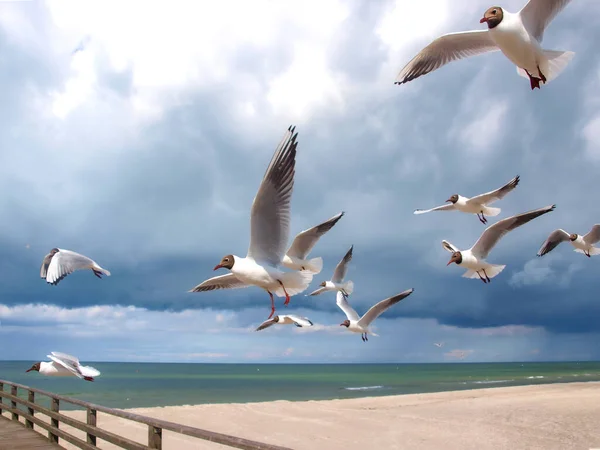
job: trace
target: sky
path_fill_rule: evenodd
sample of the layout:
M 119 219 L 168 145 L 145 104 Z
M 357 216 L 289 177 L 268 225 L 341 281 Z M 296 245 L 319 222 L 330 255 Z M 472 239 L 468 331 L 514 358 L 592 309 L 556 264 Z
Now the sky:
M 106 0 L 0 3 L 0 193 L 0 343 L 0 359 L 42 360 L 51 350 L 72 353 L 84 361 L 241 362 L 311 363 L 600 360 L 600 304 L 598 298 L 600 258 L 587 259 L 565 243 L 541 259 L 535 255 L 543 241 L 556 227 L 584 235 L 600 218 L 592 193 L 596 191 L 600 157 L 600 27 L 600 4 L 593 0 L 573 1 L 551 24 L 544 35 L 544 48 L 575 51 L 576 56 L 558 78 L 535 92 L 502 54 L 494 53 L 456 62 L 402 86 L 392 84 L 401 68 L 423 47 L 442 33 L 485 28 L 478 23 L 490 0 L 459 3 L 448 0 L 394 1 L 347 0 L 221 2 Z M 290 124 L 297 126 L 298 144 L 290 238 L 344 210 L 345 215 L 311 252 L 325 261 L 306 294 L 328 278 L 351 244 L 355 252 L 346 277 L 356 284 L 350 302 L 362 315 L 373 303 L 412 287 L 415 292 L 375 321 L 375 335 L 367 343 L 338 325 L 346 318 L 336 305 L 334 292 L 315 297 L 293 296 L 287 309 L 278 297 L 277 312 L 303 314 L 316 324 L 309 329 L 279 326 L 255 333 L 254 329 L 270 314 L 269 295 L 255 287 L 227 292 L 187 293 L 195 285 L 216 274 L 211 270 L 225 254 L 245 255 L 249 241 L 249 208 L 275 147 Z M 442 212 L 416 216 L 413 209 L 437 206 L 455 192 L 469 197 L 498 188 L 518 174 L 522 180 L 516 190 L 495 205 L 503 209 L 499 218 L 556 203 L 556 210 L 504 236 L 487 260 L 508 267 L 488 285 L 461 277 L 464 269 L 446 265 L 450 255 L 441 245 L 443 238 L 462 248 L 471 247 L 485 227 L 472 215 Z M 113 274 L 99 281 L 88 270 L 74 273 L 53 287 L 38 277 L 42 259 L 53 246 L 73 250 L 91 257 Z M 523 1 L 506 0 L 503 5 L 509 12 L 521 9 Z

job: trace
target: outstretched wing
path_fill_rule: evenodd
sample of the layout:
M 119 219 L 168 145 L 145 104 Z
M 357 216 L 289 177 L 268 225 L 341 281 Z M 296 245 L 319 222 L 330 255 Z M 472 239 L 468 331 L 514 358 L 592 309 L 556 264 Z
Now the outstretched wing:
M 336 303 L 339 308 L 344 312 L 348 320 L 353 321 L 358 321 L 359 317 L 355 310 L 350 306 L 345 296 L 338 290 L 336 297 Z
M 347 264 L 351 261 L 353 253 L 353 244 L 351 247 L 336 267 L 331 281 L 335 283 L 341 283 L 346 275 L 347 271 Z
M 287 315 L 288 318 L 292 320 L 295 326 L 300 327 L 308 327 L 313 326 L 313 323 L 308 318 L 296 315 L 290 314 L 292 315 Z
M 392 306 L 399 302 L 413 293 L 414 289 L 412 288 L 400 293 L 394 296 L 381 301 L 376 304 L 369 309 L 363 316 L 359 321 L 359 325 L 364 327 L 368 327 L 374 320 L 386 310 Z
M 450 203 L 443 205 L 439 206 L 429 209 L 424 210 L 422 209 L 416 209 L 413 214 L 422 214 L 435 211 L 451 211 L 456 210 L 455 205 L 454 203 Z
M 248 256 L 258 261 L 276 266 L 280 264 L 289 240 L 290 205 L 294 183 L 297 133 L 294 133 L 295 127 L 290 126 L 277 148 L 267 169 L 253 202 L 251 210 L 251 237 L 248 252 Z
M 459 249 L 452 244 L 445 240 L 442 240 L 442 244 L 443 248 L 447 250 L 448 252 L 453 253 L 461 250 L 459 250 Z
M 555 205 L 551 205 L 546 207 L 534 210 L 507 218 L 497 222 L 486 229 L 475 244 L 471 249 L 473 255 L 480 259 L 485 259 L 491 250 L 503 236 L 512 230 L 523 225 L 531 220 L 554 210 Z
M 487 205 L 491 204 L 496 201 L 501 199 L 505 196 L 510 192 L 515 189 L 518 184 L 520 180 L 519 174 L 515 177 L 506 184 L 500 188 L 471 198 L 465 202 L 468 204 Z
M 558 246 L 562 242 L 569 241 L 570 237 L 569 233 L 562 229 L 558 229 L 553 231 L 542 245 L 540 249 L 536 255 L 540 257 L 548 253 Z
M 65 354 L 57 352 L 51 352 L 51 354 L 46 356 L 53 361 L 66 369 L 72 373 L 76 376 L 80 378 L 85 378 L 80 369 L 79 360 L 72 356 Z
M 600 224 L 595 224 L 587 234 L 583 236 L 583 240 L 587 243 L 590 244 L 594 244 L 600 241 Z
M 257 327 L 255 331 L 260 331 L 265 329 L 277 323 L 274 318 L 272 318 L 263 322 Z
M 85 256 L 75 252 L 67 250 L 60 249 L 51 259 L 47 271 L 46 280 L 49 284 L 56 285 L 68 275 L 77 270 L 86 269 L 90 269 L 96 264 L 93 260 Z
M 332 228 L 340 219 L 345 213 L 341 212 L 328 220 L 316 226 L 301 232 L 296 236 L 292 244 L 286 254 L 291 257 L 295 257 L 301 259 L 305 259 L 319 239 L 322 236 Z
M 555 17 L 571 0 L 530 0 L 522 9 L 519 13 L 523 23 L 528 32 L 533 36 L 541 43 L 545 29 Z
M 188 292 L 200 292 L 216 290 L 221 289 L 236 289 L 248 287 L 249 285 L 241 281 L 232 273 L 228 273 L 228 274 L 217 276 L 209 279 L 203 282 L 196 286 Z
M 47 272 L 53 255 L 49 253 L 44 258 L 41 266 L 40 273 L 40 277 L 44 279 L 47 277 Z

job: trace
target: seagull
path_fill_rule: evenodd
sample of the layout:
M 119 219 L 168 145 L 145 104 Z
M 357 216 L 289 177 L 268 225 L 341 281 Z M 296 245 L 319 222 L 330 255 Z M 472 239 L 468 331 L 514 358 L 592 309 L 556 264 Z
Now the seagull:
M 413 214 L 422 214 L 434 211 L 453 211 L 457 210 L 465 213 L 476 214 L 478 218 L 484 225 L 488 222 L 485 216 L 497 216 L 501 211 L 501 209 L 487 206 L 494 202 L 503 198 L 509 193 L 516 188 L 520 180 L 519 174 L 505 185 L 493 191 L 489 192 L 470 198 L 461 196 L 460 194 L 454 194 L 445 201 L 451 203 L 426 210 L 419 209 L 415 210 Z
M 321 257 L 306 260 L 306 258 L 319 239 L 334 226 L 345 213 L 341 212 L 328 220 L 316 226 L 301 232 L 296 236 L 292 244 L 283 258 L 282 263 L 285 267 L 295 270 L 308 270 L 315 274 L 320 273 L 323 265 L 323 261 Z
M 468 269 L 462 276 L 466 278 L 475 278 L 478 276 L 484 283 L 488 283 L 504 269 L 506 265 L 498 265 L 486 263 L 486 259 L 492 249 L 505 234 L 514 229 L 525 224 L 535 218 L 554 210 L 555 205 L 551 205 L 507 218 L 497 222 L 486 229 L 475 244 L 467 250 L 460 250 L 449 242 L 442 240 L 442 246 L 453 255 L 447 264 L 455 263 Z
M 583 236 L 576 234 L 570 234 L 562 229 L 558 229 L 551 233 L 538 252 L 537 256 L 542 256 L 550 252 L 562 242 L 570 241 L 575 248 L 576 252 L 582 253 L 589 257 L 600 254 L 600 248 L 593 246 L 600 241 L 600 224 L 595 224 L 587 234 Z
M 259 331 L 267 328 L 271 326 L 276 324 L 285 325 L 293 324 L 297 327 L 309 327 L 314 325 L 308 318 L 295 315 L 275 315 L 274 317 L 263 322 L 255 331 Z
M 352 281 L 343 282 L 347 272 L 347 264 L 351 261 L 353 252 L 353 245 L 351 247 L 336 267 L 333 275 L 331 281 L 325 281 L 320 284 L 320 288 L 309 294 L 309 296 L 313 296 L 318 295 L 324 292 L 336 290 L 341 292 L 346 297 L 352 293 L 354 285 Z
M 265 173 L 251 208 L 251 234 L 250 243 L 246 258 L 231 254 L 224 256 L 214 269 L 225 268 L 231 271 L 227 274 L 211 278 L 194 287 L 190 292 L 200 292 L 218 289 L 230 289 L 247 287 L 251 285 L 260 287 L 268 292 L 271 300 L 271 313 L 268 318 L 272 317 L 275 311 L 273 293 L 280 297 L 285 296 L 285 306 L 290 302 L 290 296 L 305 291 L 312 280 L 313 274 L 309 271 L 284 272 L 279 269 L 289 240 L 290 206 L 294 182 L 296 149 L 297 145 L 295 127 L 290 126 L 278 146 Z
M 441 343 L 434 343 L 434 344 L 436 347 L 441 348 L 444 344 L 444 342 L 439 342 Z
M 75 376 L 88 381 L 94 381 L 94 378 L 102 374 L 96 369 L 89 366 L 81 366 L 78 358 L 70 355 L 58 352 L 50 352 L 52 353 L 46 356 L 51 359 L 51 362 L 37 362 L 29 369 L 25 372 L 36 371 L 47 376 L 57 376 L 61 377 L 66 376 Z
M 98 278 L 102 278 L 102 274 L 110 276 L 110 272 L 100 266 L 93 260 L 81 254 L 68 250 L 54 248 L 44 257 L 40 271 L 40 277 L 46 280 L 47 284 L 56 285 L 64 278 L 68 275 L 77 270 L 84 269 L 91 269 Z
M 511 13 L 498 6 L 493 6 L 487 9 L 480 21 L 487 24 L 489 30 L 478 30 L 450 33 L 437 38 L 417 54 L 401 71 L 394 82 L 399 85 L 436 70 L 449 62 L 467 57 L 500 50 L 509 60 L 517 66 L 517 73 L 530 80 L 531 89 L 540 88 L 540 81 L 545 84 L 559 75 L 574 56 L 574 52 L 548 50 L 542 49 L 541 44 L 545 29 L 559 12 L 568 4 L 571 0 L 530 0 L 518 13 Z
M 349 331 L 356 333 L 361 333 L 361 337 L 364 342 L 368 341 L 367 334 L 377 335 L 368 329 L 369 327 L 376 318 L 389 308 L 410 295 L 415 290 L 412 288 L 393 296 L 379 302 L 373 306 L 360 318 L 356 312 L 349 304 L 346 297 L 342 292 L 338 291 L 336 297 L 336 304 L 345 314 L 347 318 L 339 325 L 347 327 Z

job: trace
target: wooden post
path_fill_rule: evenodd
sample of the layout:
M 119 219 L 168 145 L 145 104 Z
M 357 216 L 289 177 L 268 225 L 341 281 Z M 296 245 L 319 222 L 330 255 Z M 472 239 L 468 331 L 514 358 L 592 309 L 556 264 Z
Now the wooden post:
M 0 397 L 0 417 L 2 414 L 2 409 L 3 401 L 3 397 Z M 0 384 L 0 392 L 4 392 L 4 385 L 1 381 Z
M 52 398 L 51 401 L 51 410 L 54 412 L 59 412 L 59 400 L 56 398 Z M 53 434 L 51 431 L 48 431 L 48 437 L 50 441 L 58 444 L 59 440 L 58 436 Z M 59 428 L 59 422 L 57 419 L 51 418 L 51 426 L 58 428 Z
M 162 450 L 162 428 L 156 427 L 149 425 L 148 428 L 148 445 L 150 449 Z
M 14 397 L 18 395 L 18 391 L 17 386 L 12 385 L 11 388 L 11 393 Z M 12 414 L 12 420 L 17 421 L 19 420 L 19 416 L 18 413 L 14 412 Z M 13 409 L 17 409 L 17 403 L 15 400 L 11 400 L 11 406 Z
M 31 403 L 35 403 L 35 395 L 34 391 L 29 390 L 28 393 L 28 401 Z M 33 429 L 34 425 L 32 421 L 28 419 L 26 419 L 26 428 Z M 28 411 L 29 415 L 33 416 L 35 412 L 34 408 L 28 407 Z
M 95 427 L 97 423 L 97 411 L 94 409 L 88 408 L 87 411 L 87 424 Z M 96 436 L 88 432 L 87 435 L 87 443 L 91 444 L 95 446 L 96 446 Z

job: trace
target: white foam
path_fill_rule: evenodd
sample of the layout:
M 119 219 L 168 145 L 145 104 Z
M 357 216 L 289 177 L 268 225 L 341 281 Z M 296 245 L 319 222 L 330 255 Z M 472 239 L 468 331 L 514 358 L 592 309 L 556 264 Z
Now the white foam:
M 345 390 L 356 391 L 371 390 L 384 388 L 381 386 L 377 385 L 379 386 L 374 386 L 356 387 L 348 387 L 344 388 Z

